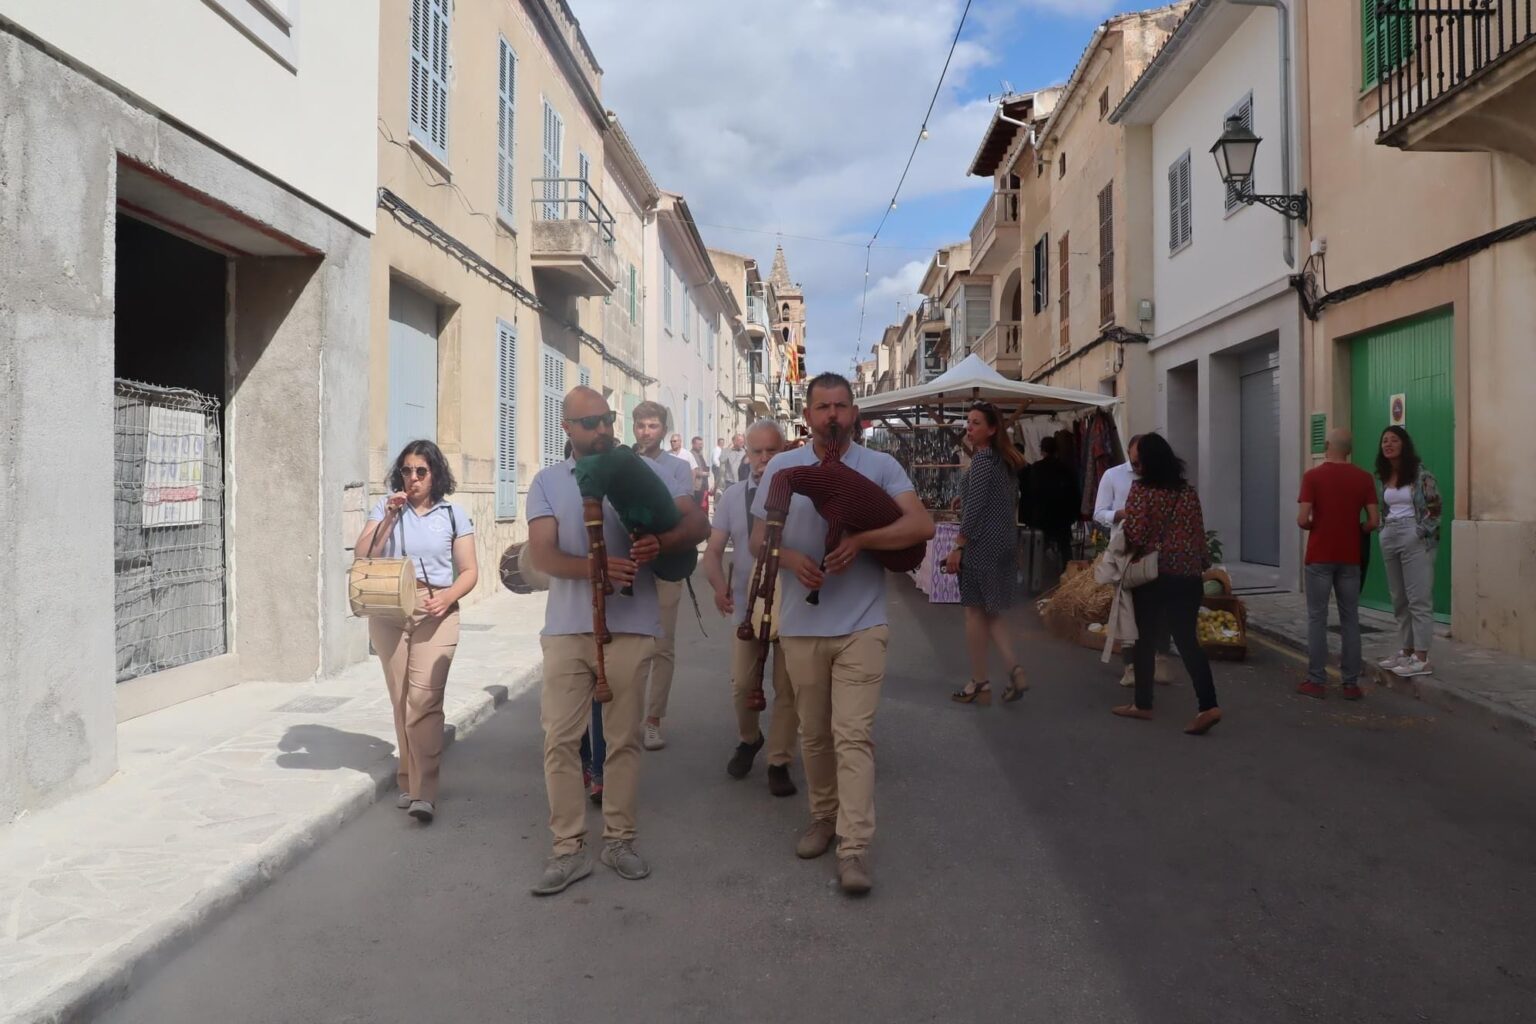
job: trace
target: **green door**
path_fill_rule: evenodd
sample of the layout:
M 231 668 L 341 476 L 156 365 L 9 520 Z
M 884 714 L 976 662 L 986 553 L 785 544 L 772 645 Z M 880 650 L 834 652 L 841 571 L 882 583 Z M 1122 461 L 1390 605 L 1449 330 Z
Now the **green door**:
M 1453 311 L 1444 310 L 1369 332 L 1353 342 L 1351 352 L 1351 426 L 1356 442 L 1355 463 L 1373 472 L 1381 431 L 1391 423 L 1395 401 L 1402 401 L 1402 425 L 1408 430 L 1425 466 L 1435 475 L 1443 496 L 1444 512 L 1435 574 L 1434 607 L 1437 618 L 1448 622 L 1451 605 L 1451 520 L 1455 506 L 1454 485 Z M 1361 602 L 1370 607 L 1389 611 L 1391 606 L 1377 541 Z

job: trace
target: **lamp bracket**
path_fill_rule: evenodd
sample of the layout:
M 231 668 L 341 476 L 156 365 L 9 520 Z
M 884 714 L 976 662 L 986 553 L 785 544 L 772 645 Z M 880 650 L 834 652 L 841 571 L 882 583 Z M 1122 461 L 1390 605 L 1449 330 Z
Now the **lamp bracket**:
M 1305 190 L 1295 195 L 1266 195 L 1248 194 L 1243 197 L 1246 204 L 1257 203 L 1268 207 L 1293 220 L 1297 220 L 1304 224 L 1308 223 L 1310 209 L 1309 194 Z

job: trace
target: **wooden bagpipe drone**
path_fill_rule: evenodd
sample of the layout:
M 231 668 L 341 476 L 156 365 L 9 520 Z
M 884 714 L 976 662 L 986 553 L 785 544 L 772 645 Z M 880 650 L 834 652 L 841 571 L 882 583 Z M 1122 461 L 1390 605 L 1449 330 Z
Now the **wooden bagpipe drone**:
M 638 453 L 620 444 L 608 450 L 576 459 L 574 473 L 583 500 L 583 520 L 587 531 L 589 579 L 592 587 L 593 629 L 596 651 L 596 681 L 593 698 L 603 704 L 613 699 L 606 677 L 603 647 L 613 639 L 606 624 L 606 600 L 615 590 L 609 578 L 604 530 L 604 499 L 612 506 L 631 538 L 662 534 L 676 527 L 683 517 L 667 486 Z M 688 580 L 697 565 L 697 551 L 692 545 L 680 549 L 661 552 L 649 565 L 657 579 L 673 581 Z M 620 593 L 624 597 L 633 595 L 633 586 L 625 586 Z
M 831 553 L 847 534 L 879 529 L 898 521 L 903 513 L 892 497 L 878 484 L 842 462 L 838 437 L 826 446 L 827 454 L 819 463 L 782 469 L 774 473 L 765 501 L 765 541 L 754 568 L 748 591 L 747 609 L 736 633 L 740 640 L 757 640 L 759 645 L 750 679 L 746 706 L 753 711 L 766 708 L 763 680 L 768 649 L 778 632 L 774 616 L 784 526 L 793 495 L 805 495 L 828 524 L 824 550 Z M 919 567 L 925 555 L 926 542 L 899 549 L 869 551 L 886 570 L 907 573 Z M 805 601 L 814 605 L 820 602 L 819 590 L 812 590 Z M 763 601 L 761 615 L 754 612 L 757 600 Z

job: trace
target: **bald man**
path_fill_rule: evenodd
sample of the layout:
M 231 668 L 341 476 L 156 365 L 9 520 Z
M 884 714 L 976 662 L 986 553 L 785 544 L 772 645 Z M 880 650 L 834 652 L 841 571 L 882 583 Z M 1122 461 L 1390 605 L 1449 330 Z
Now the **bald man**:
M 1325 461 L 1303 475 L 1298 502 L 1298 526 L 1308 533 L 1305 558 L 1305 590 L 1308 612 L 1308 673 L 1297 692 L 1319 700 L 1326 696 L 1328 648 L 1327 631 L 1329 595 L 1337 601 L 1342 633 L 1341 669 L 1343 698 L 1356 701 L 1364 695 L 1359 686 L 1362 664 L 1359 605 L 1364 547 L 1370 533 L 1379 526 L 1379 507 L 1375 485 L 1369 473 L 1351 464 L 1353 444 L 1350 432 L 1337 427 L 1328 434 Z
M 585 803 L 578 744 L 587 728 L 596 679 L 596 656 L 588 562 L 588 538 L 581 494 L 574 473 L 575 459 L 613 450 L 615 416 L 600 393 L 580 386 L 565 396 L 561 421 L 570 441 L 572 457 L 538 472 L 529 489 L 526 510 L 529 527 L 528 553 L 535 568 L 551 577 L 541 644 L 543 654 L 541 721 L 544 732 L 544 765 L 554 849 L 532 893 L 551 896 L 591 873 L 592 863 L 586 842 Z M 603 794 L 604 846 L 600 859 L 627 880 L 647 877 L 649 868 L 635 848 L 637 783 L 645 673 L 662 627 L 656 585 L 650 565 L 660 552 L 694 546 L 708 533 L 708 522 L 693 504 L 685 486 L 668 486 L 684 517 L 673 530 L 633 541 L 609 503 L 602 504 L 608 573 L 616 589 L 632 584 L 633 595 L 607 601 L 607 626 L 613 640 L 605 648 L 606 675 L 614 697 L 601 711 L 607 744 Z

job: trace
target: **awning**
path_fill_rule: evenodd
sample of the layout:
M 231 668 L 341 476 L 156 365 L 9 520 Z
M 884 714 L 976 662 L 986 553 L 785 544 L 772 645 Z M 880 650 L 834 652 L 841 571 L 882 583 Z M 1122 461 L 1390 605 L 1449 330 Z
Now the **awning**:
M 1003 376 L 972 353 L 942 375 L 925 384 L 867 397 L 859 406 L 861 418 L 883 417 L 906 411 L 930 413 L 943 409 L 962 413 L 973 402 L 986 401 L 1016 415 L 1039 414 L 1112 408 L 1118 401 L 1116 397 L 1013 380 Z

